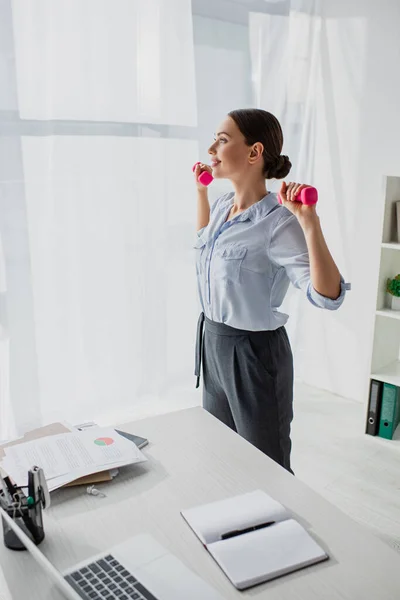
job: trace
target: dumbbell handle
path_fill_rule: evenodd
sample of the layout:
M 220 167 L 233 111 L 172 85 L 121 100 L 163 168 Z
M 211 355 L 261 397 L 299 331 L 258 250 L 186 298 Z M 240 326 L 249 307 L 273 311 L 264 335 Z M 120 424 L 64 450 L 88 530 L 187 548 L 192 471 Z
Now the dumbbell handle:
M 208 171 L 204 171 L 199 175 L 198 180 L 202 185 L 207 186 L 213 181 L 213 177 Z M 194 173 L 194 171 L 196 167 L 201 162 L 196 162 L 193 166 L 192 170 Z
M 300 191 L 301 192 L 294 197 L 295 201 L 299 201 L 308 206 L 316 204 L 318 200 L 318 192 L 316 188 L 311 186 L 307 186 Z M 278 192 L 278 200 L 281 205 L 282 203 L 281 199 Z

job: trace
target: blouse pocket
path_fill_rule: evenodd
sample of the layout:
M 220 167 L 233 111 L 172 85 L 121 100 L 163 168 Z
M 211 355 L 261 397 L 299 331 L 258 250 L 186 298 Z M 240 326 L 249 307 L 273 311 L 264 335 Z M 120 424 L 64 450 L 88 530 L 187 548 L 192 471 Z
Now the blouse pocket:
M 228 245 L 219 252 L 217 256 L 215 275 L 220 279 L 227 282 L 239 282 L 240 278 L 240 271 L 242 263 L 246 255 L 247 251 L 247 247 L 231 244 L 233 245 Z

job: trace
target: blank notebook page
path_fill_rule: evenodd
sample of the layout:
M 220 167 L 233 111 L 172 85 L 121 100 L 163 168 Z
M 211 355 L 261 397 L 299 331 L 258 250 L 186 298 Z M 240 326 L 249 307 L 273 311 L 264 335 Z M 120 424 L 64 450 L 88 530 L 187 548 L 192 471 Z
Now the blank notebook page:
M 269 527 L 221 541 L 216 542 L 208 546 L 209 551 L 235 586 L 240 589 L 259 583 L 312 564 L 328 558 L 326 554 L 299 523 L 293 520 L 286 520 Z

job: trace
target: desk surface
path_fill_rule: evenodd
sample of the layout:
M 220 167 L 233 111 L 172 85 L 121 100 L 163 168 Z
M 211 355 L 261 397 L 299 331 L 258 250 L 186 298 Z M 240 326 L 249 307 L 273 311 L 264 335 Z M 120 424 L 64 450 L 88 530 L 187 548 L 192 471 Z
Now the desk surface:
M 200 408 L 194 408 L 119 426 L 126 431 L 149 438 L 151 444 L 144 449 L 149 460 L 146 464 L 124 468 L 114 481 L 97 486 L 106 494 L 105 498 L 89 496 L 84 487 L 60 489 L 52 494 L 52 507 L 44 513 L 46 536 L 41 548 L 57 568 L 63 570 L 140 532 L 149 532 L 203 578 L 220 591 L 224 599 L 253 598 L 273 600 L 398 600 L 400 596 L 400 557 L 389 547 L 320 496 Z M 326 562 L 242 592 L 236 591 L 181 517 L 181 509 L 243 493 L 261 488 L 286 506 L 299 521 L 308 528 L 332 558 Z M 0 543 L 0 563 L 13 598 L 56 600 L 61 598 L 28 554 L 8 551 Z M 10 598 L 0 591 L 0 600 Z

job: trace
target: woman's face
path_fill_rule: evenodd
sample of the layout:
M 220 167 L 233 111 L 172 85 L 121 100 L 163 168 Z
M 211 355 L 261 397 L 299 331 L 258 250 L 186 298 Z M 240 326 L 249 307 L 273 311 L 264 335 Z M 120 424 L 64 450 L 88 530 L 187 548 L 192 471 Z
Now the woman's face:
M 208 151 L 211 156 L 211 166 L 213 170 L 213 177 L 231 179 L 244 174 L 250 166 L 249 159 L 252 148 L 246 144 L 245 139 L 235 122 L 231 117 L 227 117 L 220 125 L 217 130 L 214 143 L 210 147 Z
M 220 125 L 217 130 L 214 143 L 209 147 L 208 152 L 211 156 L 211 165 L 213 172 L 213 177 L 218 178 L 230 179 L 232 177 L 236 177 L 244 171 L 248 165 L 248 159 L 251 149 L 246 143 L 244 136 L 235 122 L 231 117 L 227 117 Z

